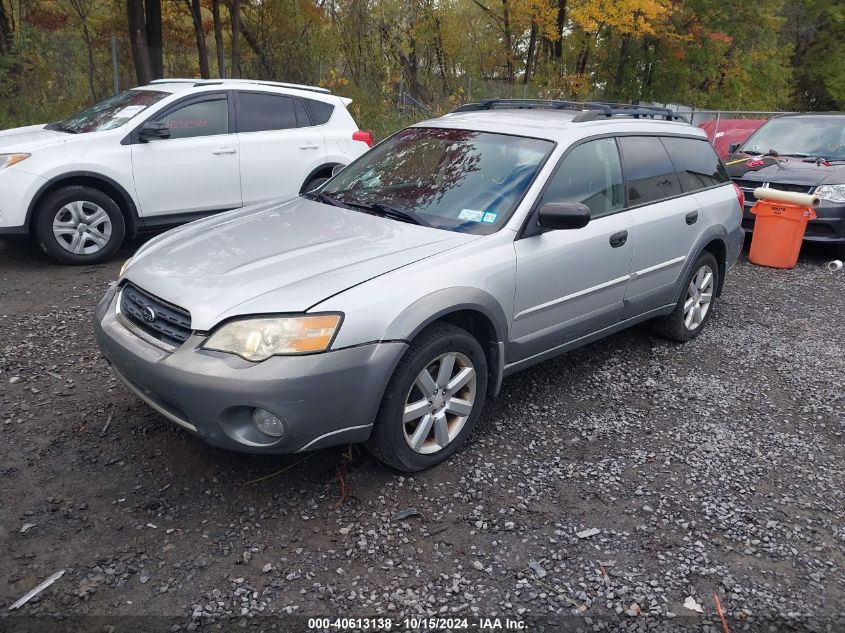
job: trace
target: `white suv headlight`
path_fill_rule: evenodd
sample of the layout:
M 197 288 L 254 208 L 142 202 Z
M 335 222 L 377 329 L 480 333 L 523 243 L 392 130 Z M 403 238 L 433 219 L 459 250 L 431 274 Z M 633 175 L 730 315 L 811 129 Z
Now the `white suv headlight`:
M 0 154 L 0 169 L 4 169 L 20 162 L 30 157 L 32 155 L 28 153 L 13 153 L 9 154 Z
M 293 355 L 325 351 L 329 346 L 341 322 L 341 314 L 323 314 L 297 316 L 293 317 L 247 318 L 232 321 L 222 326 L 209 337 L 202 347 L 206 349 L 232 353 L 251 361 L 263 361 L 275 355 Z
M 816 188 L 814 194 L 820 198 L 832 202 L 840 203 L 845 202 L 845 184 L 831 184 L 829 185 L 822 185 Z

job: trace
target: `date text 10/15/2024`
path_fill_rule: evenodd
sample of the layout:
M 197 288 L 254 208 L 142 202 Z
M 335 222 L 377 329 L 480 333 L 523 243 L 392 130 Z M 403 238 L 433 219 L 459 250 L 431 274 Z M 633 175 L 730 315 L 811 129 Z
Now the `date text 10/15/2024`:
M 527 629 L 526 622 L 517 619 L 494 617 L 456 618 L 422 617 L 409 617 L 394 621 L 389 618 L 376 617 L 372 618 L 308 618 L 308 629 L 316 632 L 347 631 L 439 631 L 471 630 L 480 631 L 503 631 L 507 630 L 522 631 Z

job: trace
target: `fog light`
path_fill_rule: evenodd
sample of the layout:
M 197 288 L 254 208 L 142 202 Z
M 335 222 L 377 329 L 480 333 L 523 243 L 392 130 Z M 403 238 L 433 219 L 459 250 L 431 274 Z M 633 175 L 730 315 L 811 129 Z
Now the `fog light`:
M 269 411 L 258 408 L 253 413 L 252 418 L 253 422 L 257 429 L 266 435 L 273 437 L 282 437 L 285 431 L 283 423 L 281 419 Z

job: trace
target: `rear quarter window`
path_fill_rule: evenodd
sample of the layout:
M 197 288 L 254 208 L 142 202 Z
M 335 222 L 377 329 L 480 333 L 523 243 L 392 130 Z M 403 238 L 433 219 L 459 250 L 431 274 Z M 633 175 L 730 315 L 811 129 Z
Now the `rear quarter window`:
M 629 206 L 636 206 L 663 199 L 677 196 L 683 193 L 675 168 L 666 150 L 658 137 L 640 136 L 629 136 L 618 139 L 624 162 L 628 202 Z
M 327 123 L 331 117 L 335 106 L 325 102 L 312 99 L 303 99 L 304 104 L 310 115 L 313 125 L 321 125 Z
M 712 147 L 706 140 L 675 137 L 662 137 L 662 142 L 668 153 L 674 165 L 684 192 L 692 192 L 728 182 L 730 179 L 725 167 Z

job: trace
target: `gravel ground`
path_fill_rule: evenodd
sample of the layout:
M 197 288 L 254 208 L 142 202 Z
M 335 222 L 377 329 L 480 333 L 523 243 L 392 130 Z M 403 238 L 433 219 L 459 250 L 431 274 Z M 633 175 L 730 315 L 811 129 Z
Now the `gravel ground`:
M 108 265 L 69 269 L 50 264 L 27 242 L 0 242 L 0 561 L 0 630 L 20 630 L 34 621 L 48 623 L 48 630 L 119 630 L 125 616 L 157 616 L 131 620 L 134 630 L 207 630 L 223 623 L 222 628 L 308 629 L 307 616 L 386 616 L 405 631 L 404 616 L 462 617 L 474 631 L 486 616 L 524 620 L 530 630 L 845 630 L 845 390 L 845 273 L 825 270 L 831 251 L 809 248 L 796 270 L 777 271 L 740 263 L 729 276 L 728 289 L 703 336 L 681 347 L 654 337 L 644 325 L 509 378 L 466 449 L 435 470 L 407 478 L 384 467 L 355 446 L 300 456 L 247 456 L 213 449 L 185 434 L 141 403 L 112 378 L 93 341 L 90 321 L 93 306 L 131 249 Z M 13 613 L 5 607 L 60 569 L 65 575 Z M 700 605 L 701 614 L 683 606 L 688 597 Z M 727 618 L 720 623 L 715 595 Z

